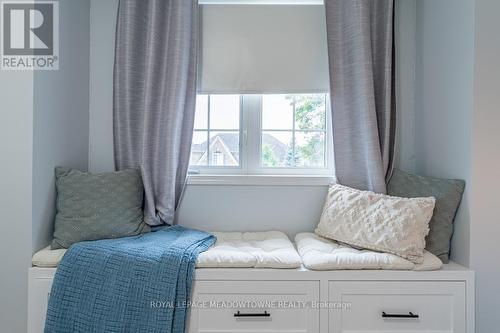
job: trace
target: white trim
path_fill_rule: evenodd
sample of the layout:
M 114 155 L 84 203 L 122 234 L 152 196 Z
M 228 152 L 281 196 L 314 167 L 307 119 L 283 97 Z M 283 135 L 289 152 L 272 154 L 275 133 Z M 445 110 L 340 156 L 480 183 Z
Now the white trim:
M 336 182 L 335 177 L 327 176 L 286 175 L 213 175 L 200 174 L 196 175 L 189 175 L 187 179 L 187 185 L 214 185 L 247 186 L 327 186 Z
M 295 269 L 244 268 L 196 268 L 194 276 L 194 280 L 262 280 L 266 281 L 279 280 L 297 280 L 302 281 L 324 279 L 328 281 L 437 281 L 469 281 L 470 295 L 473 301 L 475 272 L 468 268 L 452 261 L 447 264 L 443 264 L 441 269 L 433 271 L 393 270 L 335 270 L 319 271 L 309 270 L 303 266 Z M 52 280 L 55 274 L 56 268 L 29 267 L 29 277 L 30 281 L 37 279 Z
M 259 167 L 260 147 L 260 138 L 261 132 L 259 123 L 260 123 L 262 100 L 262 95 L 244 95 L 244 102 L 245 108 L 244 112 L 247 116 L 247 124 L 246 131 L 247 129 L 246 152 L 246 167 L 245 174 L 254 174 L 256 169 Z
M 198 0 L 198 5 L 324 5 L 324 0 Z

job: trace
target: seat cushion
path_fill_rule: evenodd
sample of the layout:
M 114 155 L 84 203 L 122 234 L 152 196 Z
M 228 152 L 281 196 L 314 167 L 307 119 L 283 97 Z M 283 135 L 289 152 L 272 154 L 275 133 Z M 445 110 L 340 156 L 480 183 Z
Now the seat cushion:
M 289 239 L 284 233 L 277 231 L 269 231 L 267 232 L 212 232 L 217 238 L 215 245 L 207 251 L 200 254 L 197 261 L 197 267 L 214 267 L 212 268 L 222 267 L 231 268 L 235 267 L 246 268 L 296 268 L 301 266 L 301 262 L 300 257 Z
M 309 269 L 314 270 L 355 270 L 368 269 L 374 270 L 378 269 L 391 270 L 436 270 L 442 268 L 442 263 L 440 259 L 428 251 L 425 251 L 423 261 L 420 265 L 393 254 L 357 249 L 341 243 L 324 238 L 312 233 L 301 233 L 295 236 L 296 245 L 304 266 Z
M 45 248 L 35 253 L 32 258 L 32 265 L 37 267 L 50 268 L 57 267 L 60 261 L 64 255 L 67 249 L 58 249 L 52 250 L 50 245 Z
M 296 268 L 301 266 L 301 261 L 300 257 L 289 238 L 283 232 L 273 231 L 267 232 L 212 232 L 217 238 L 215 245 L 198 256 L 197 267 L 204 268 L 273 268 Z M 51 250 L 49 246 L 34 254 L 32 261 L 33 266 L 42 267 L 56 267 L 67 249 Z

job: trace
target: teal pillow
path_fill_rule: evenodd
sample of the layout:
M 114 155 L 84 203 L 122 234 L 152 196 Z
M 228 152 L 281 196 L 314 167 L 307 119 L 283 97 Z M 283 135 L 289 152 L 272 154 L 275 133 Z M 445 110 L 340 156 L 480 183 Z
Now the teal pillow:
M 410 198 L 417 197 L 427 197 L 432 196 L 436 198 L 436 202 L 433 215 L 429 223 L 430 231 L 426 239 L 426 250 L 436 255 L 445 263 L 449 263 L 449 256 L 451 239 L 453 232 L 453 222 L 460 203 L 465 186 L 465 182 L 461 180 L 426 177 L 411 174 L 395 169 L 391 178 L 388 184 L 387 191 L 389 195 L 394 196 Z
M 143 187 L 141 175 L 138 170 L 130 169 L 114 172 L 94 174 L 68 168 L 58 167 L 55 170 L 57 195 L 57 210 L 55 220 L 55 227 L 51 249 L 69 248 L 73 243 L 82 241 L 124 237 L 136 235 L 150 231 L 150 227 L 144 223 L 142 207 L 143 197 Z

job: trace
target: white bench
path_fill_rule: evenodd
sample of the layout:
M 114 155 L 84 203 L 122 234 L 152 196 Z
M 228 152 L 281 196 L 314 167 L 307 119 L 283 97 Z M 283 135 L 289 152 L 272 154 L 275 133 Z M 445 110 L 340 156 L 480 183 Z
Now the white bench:
M 192 299 L 193 303 L 188 322 L 188 332 L 193 333 L 223 332 L 228 333 L 246 332 L 259 333 L 279 332 L 330 333 L 380 332 L 474 333 L 474 272 L 454 263 L 450 263 L 435 271 L 342 270 L 336 271 L 311 271 L 306 269 L 196 268 Z M 47 302 L 56 268 L 31 267 L 29 271 L 29 290 L 28 333 L 43 332 Z M 160 308 L 163 304 L 151 304 Z

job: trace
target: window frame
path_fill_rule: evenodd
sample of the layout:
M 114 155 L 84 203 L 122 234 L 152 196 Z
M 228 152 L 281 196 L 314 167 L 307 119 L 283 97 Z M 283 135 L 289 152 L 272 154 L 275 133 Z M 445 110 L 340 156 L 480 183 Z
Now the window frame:
M 327 93 L 321 93 L 326 95 L 325 101 L 326 115 L 325 119 L 326 123 L 326 130 L 312 130 L 315 131 L 324 131 L 325 135 L 325 166 L 316 168 L 304 167 L 264 167 L 261 165 L 262 151 L 262 135 L 263 131 L 262 120 L 263 94 L 245 94 L 240 96 L 239 151 L 239 166 L 209 166 L 189 165 L 189 175 L 203 175 L 208 176 L 212 175 L 257 176 L 319 176 L 334 177 L 334 160 L 332 127 L 330 107 L 330 100 Z M 310 94 L 308 93 L 290 93 L 293 95 Z M 292 132 L 307 132 L 307 130 L 295 130 Z M 209 132 L 216 131 L 208 128 Z M 202 94 L 205 95 L 218 95 L 216 94 Z

